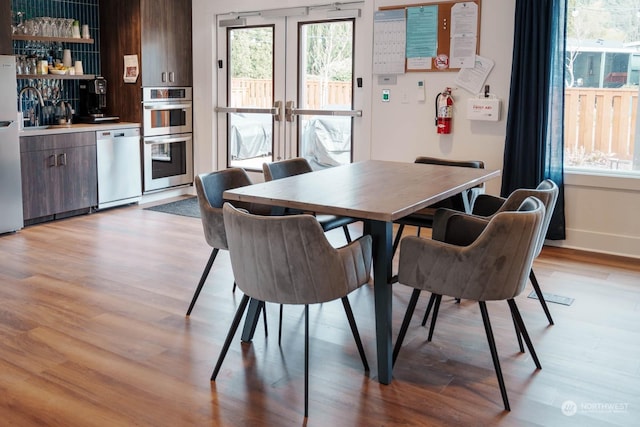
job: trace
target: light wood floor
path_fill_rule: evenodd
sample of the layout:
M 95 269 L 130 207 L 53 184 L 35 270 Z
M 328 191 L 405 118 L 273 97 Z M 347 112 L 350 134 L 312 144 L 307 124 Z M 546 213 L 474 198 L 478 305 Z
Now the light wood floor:
M 277 306 L 268 306 L 268 338 L 260 322 L 252 345 L 234 341 L 215 384 L 208 380 L 241 295 L 231 291 L 233 280 L 227 252 L 220 255 L 190 319 L 184 314 L 210 251 L 203 238 L 199 219 L 160 213 L 132 206 L 35 226 L 0 238 L 0 426 L 303 426 L 303 320 L 301 307 L 285 307 L 283 343 L 277 346 Z M 350 296 L 372 371 L 364 373 L 339 301 L 311 308 L 310 412 L 307 426 L 637 426 L 640 421 L 640 269 L 638 261 L 546 248 L 533 267 L 545 292 L 576 299 L 571 306 L 549 304 L 557 325 L 549 327 L 537 300 L 527 298 L 530 286 L 517 299 L 544 369 L 537 371 L 528 354 L 519 354 L 506 303 L 488 303 L 512 410 L 504 412 L 477 305 L 464 300 L 459 306 L 444 298 L 433 342 L 426 343 L 426 329 L 418 325 L 428 297 L 424 295 L 395 368 L 393 384 L 385 386 L 377 382 L 372 287 L 364 287 Z M 397 332 L 411 291 L 398 283 L 394 287 L 394 337 Z M 562 406 L 574 401 L 575 416 L 564 415 Z M 344 239 L 338 230 L 332 237 L 337 245 Z

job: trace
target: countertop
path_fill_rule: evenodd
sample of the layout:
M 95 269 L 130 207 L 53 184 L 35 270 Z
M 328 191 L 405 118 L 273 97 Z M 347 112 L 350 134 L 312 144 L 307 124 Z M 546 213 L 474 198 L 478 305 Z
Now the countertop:
M 27 128 L 23 129 L 19 132 L 19 137 L 30 136 L 37 136 L 81 132 L 91 132 L 118 129 L 140 127 L 141 123 L 125 122 L 111 122 L 109 123 L 101 123 L 97 124 L 85 123 L 77 123 L 69 125 L 53 125 L 45 127 L 39 127 L 31 129 Z

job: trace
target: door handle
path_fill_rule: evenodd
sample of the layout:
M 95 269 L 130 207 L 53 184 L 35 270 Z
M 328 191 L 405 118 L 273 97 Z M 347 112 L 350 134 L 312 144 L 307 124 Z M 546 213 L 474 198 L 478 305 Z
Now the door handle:
M 236 113 L 259 114 L 270 114 L 275 116 L 280 114 L 280 109 L 275 105 L 280 101 L 276 101 L 273 108 L 256 108 L 234 107 L 215 107 L 215 112 L 220 113 Z
M 287 101 L 285 107 L 285 120 L 289 122 L 293 122 L 294 120 L 293 116 L 294 116 L 295 105 L 295 101 Z
M 192 104 L 170 104 L 162 103 L 158 102 L 160 103 L 155 103 L 145 104 L 144 107 L 145 110 L 168 110 L 187 109 L 192 108 Z
M 286 109 L 286 120 L 292 122 L 295 115 L 303 115 L 324 116 L 347 117 L 362 117 L 362 110 L 329 110 L 307 109 L 301 109 L 295 108 L 295 105 L 293 101 L 288 101 Z
M 278 122 L 282 121 L 283 117 L 282 105 L 282 101 L 275 101 L 274 104 L 274 109 L 278 110 L 277 111 L 274 115 L 274 121 Z
M 66 166 L 67 164 L 67 157 L 66 153 L 63 153 L 58 155 L 58 165 L 61 166 Z
M 163 144 L 174 143 L 183 142 L 187 142 L 192 140 L 192 137 L 178 137 L 174 138 L 170 138 L 152 139 L 145 139 L 144 142 L 146 145 Z
M 48 159 L 49 159 L 48 165 L 49 167 L 53 167 L 57 166 L 57 156 L 55 155 L 50 155 Z

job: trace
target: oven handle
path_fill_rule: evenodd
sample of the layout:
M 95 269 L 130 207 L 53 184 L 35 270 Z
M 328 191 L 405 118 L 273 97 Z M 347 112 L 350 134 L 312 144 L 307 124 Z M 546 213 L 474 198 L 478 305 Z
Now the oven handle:
M 145 138 L 144 143 L 148 145 L 159 144 L 171 143 L 187 141 L 191 141 L 193 137 L 175 137 L 177 138 L 173 138 L 151 139 L 146 139 Z
M 144 104 L 144 109 L 149 110 L 166 110 L 185 109 L 192 108 L 192 104 L 146 104 L 145 106 Z

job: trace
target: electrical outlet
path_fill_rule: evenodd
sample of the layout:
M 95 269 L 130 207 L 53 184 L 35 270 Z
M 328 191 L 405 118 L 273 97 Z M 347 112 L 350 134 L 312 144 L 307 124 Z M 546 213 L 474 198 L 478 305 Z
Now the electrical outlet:
M 390 90 L 386 89 L 383 89 L 382 92 L 382 101 L 385 102 L 389 102 L 390 100 Z

